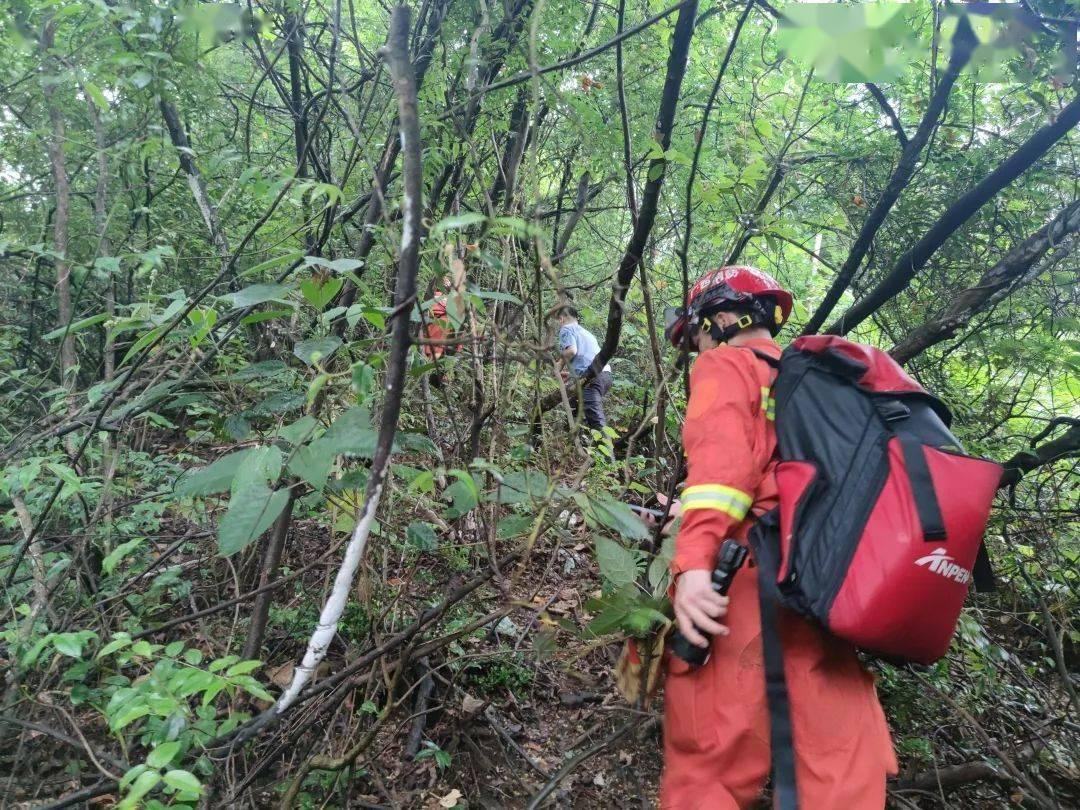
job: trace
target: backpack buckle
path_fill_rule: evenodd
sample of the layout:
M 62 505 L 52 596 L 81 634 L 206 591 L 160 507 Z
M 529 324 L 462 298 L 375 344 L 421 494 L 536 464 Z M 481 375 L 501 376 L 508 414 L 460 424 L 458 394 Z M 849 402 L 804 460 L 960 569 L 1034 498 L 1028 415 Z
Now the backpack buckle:
M 911 414 L 911 408 L 898 399 L 890 399 L 888 400 L 875 400 L 875 406 L 882 419 L 887 423 L 898 421 L 908 418 Z

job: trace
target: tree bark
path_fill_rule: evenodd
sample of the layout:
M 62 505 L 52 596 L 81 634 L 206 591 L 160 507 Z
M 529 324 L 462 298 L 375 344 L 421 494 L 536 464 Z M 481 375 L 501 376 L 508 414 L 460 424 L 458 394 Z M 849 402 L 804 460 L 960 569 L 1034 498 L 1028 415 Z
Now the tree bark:
M 295 488 L 290 488 L 288 501 L 276 521 L 263 555 L 258 587 L 263 588 L 274 580 L 286 542 L 291 523 L 296 494 Z M 242 655 L 244 659 L 255 659 L 259 658 L 267 624 L 268 614 L 274 598 L 274 591 L 269 589 L 259 593 L 253 606 L 251 620 Z
M 227 237 L 221 227 L 216 207 L 211 198 L 194 157 L 194 153 L 175 106 L 166 96 L 160 95 L 159 106 L 172 142 L 178 153 L 180 163 L 212 242 L 218 254 L 220 264 L 223 269 L 227 268 L 230 260 L 230 249 Z M 229 271 L 227 275 L 229 289 L 234 292 L 240 288 L 235 272 Z
M 1039 445 L 1033 445 L 1030 451 L 1019 452 L 1003 463 L 1005 470 L 999 487 L 1008 487 L 1017 484 L 1025 474 L 1037 468 L 1054 462 L 1063 458 L 1080 454 L 1080 421 L 1072 422 L 1070 429 L 1058 438 Z
M 293 679 L 263 722 L 267 723 L 289 709 L 298 698 L 327 652 L 345 608 L 352 584 L 363 557 L 385 483 L 401 406 L 410 342 L 409 315 L 415 304 L 422 208 L 422 158 L 415 75 L 409 55 L 409 7 L 397 6 L 392 10 L 388 43 L 384 50 L 398 102 L 398 116 L 403 157 L 403 226 L 391 328 L 391 344 L 385 388 L 386 393 L 377 444 L 366 488 L 361 516 L 346 547 L 342 564 L 301 663 L 296 669 Z
M 70 212 L 70 187 L 64 151 L 65 135 L 65 122 L 55 96 L 57 87 L 50 76 L 42 84 L 43 94 L 45 98 L 51 127 L 47 148 L 55 190 L 55 212 L 53 218 L 53 249 L 55 254 L 56 286 L 58 327 L 71 327 L 73 311 L 71 291 L 68 236 Z M 62 337 L 60 349 L 60 368 L 62 385 L 69 390 L 74 388 L 77 361 L 73 337 L 66 333 Z M 55 22 L 51 20 L 45 25 L 40 45 L 43 52 L 47 53 L 53 47 L 55 39 Z
M 991 306 L 1022 284 L 1045 255 L 1065 238 L 1080 231 L 1080 200 L 1069 205 L 1049 223 L 1015 246 L 999 261 L 984 274 L 975 285 L 961 292 L 940 316 L 919 326 L 889 352 L 898 363 L 906 363 L 932 346 L 951 337 L 968 323 L 973 316 Z
M 875 236 L 900 195 L 911 181 L 918 159 L 944 111 L 953 87 L 959 75 L 970 59 L 978 42 L 966 17 L 960 17 L 953 39 L 953 51 L 947 68 L 933 95 L 914 135 L 907 143 L 885 189 L 864 222 L 848 256 L 821 303 L 804 328 L 802 334 L 813 334 L 821 328 L 850 284 L 871 246 Z
M 827 333 L 844 335 L 860 324 L 883 304 L 903 291 L 936 251 L 984 205 L 998 193 L 1025 172 L 1041 158 L 1080 121 L 1080 95 L 1059 113 L 1055 121 L 1037 131 L 1006 160 L 967 192 L 955 201 L 916 244 L 898 259 L 884 279 L 828 328 Z
M 596 375 L 617 351 L 621 335 L 625 297 L 633 279 L 655 221 L 660 194 L 666 173 L 666 159 L 662 156 L 650 160 L 646 184 L 643 191 L 637 219 L 629 241 L 618 266 L 608 312 L 605 336 L 600 351 L 594 360 L 583 383 Z M 665 151 L 670 147 L 672 129 L 694 30 L 698 4 L 693 0 L 680 8 L 674 29 L 667 65 L 666 76 L 654 134 L 661 149 Z

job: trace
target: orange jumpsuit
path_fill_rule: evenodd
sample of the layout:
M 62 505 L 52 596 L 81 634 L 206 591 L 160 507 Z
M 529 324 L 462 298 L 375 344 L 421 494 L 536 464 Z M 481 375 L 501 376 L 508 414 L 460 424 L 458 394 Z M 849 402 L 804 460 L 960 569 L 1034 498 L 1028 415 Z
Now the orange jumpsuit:
M 770 770 L 769 718 L 766 703 L 756 567 L 748 565 L 734 578 L 727 615 L 722 620 L 731 634 L 714 638 L 709 662 L 697 671 L 670 655 L 665 690 L 665 764 L 660 794 L 662 810 L 731 810 L 748 807 L 759 797 Z M 672 566 L 673 574 L 692 569 L 713 569 L 718 547 L 727 536 L 746 541 L 752 519 L 777 503 L 773 456 L 776 442 L 769 388 L 773 371 L 747 348 L 723 345 L 698 356 L 691 373 L 691 392 L 682 436 L 688 461 L 687 485 L 682 497 L 684 513 Z M 884 807 L 886 774 L 896 772 L 895 756 L 872 676 L 861 667 L 851 646 L 832 637 L 793 613 L 781 611 L 780 628 L 791 709 L 800 810 L 871 810 Z M 757 339 L 745 345 L 778 357 L 781 349 L 773 340 Z
M 435 290 L 435 300 L 429 312 L 429 320 L 424 327 L 424 336 L 429 339 L 440 341 L 450 336 L 452 329 L 447 313 L 447 308 L 444 295 L 440 290 Z M 421 347 L 422 351 L 429 361 L 433 362 L 439 360 L 444 356 L 446 348 L 444 345 L 437 345 L 426 344 Z

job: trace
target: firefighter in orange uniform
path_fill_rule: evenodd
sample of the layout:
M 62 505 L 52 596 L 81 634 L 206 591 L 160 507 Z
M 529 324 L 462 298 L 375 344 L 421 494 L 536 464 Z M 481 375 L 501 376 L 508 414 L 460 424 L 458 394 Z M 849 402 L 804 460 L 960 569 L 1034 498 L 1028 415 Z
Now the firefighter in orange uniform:
M 707 273 L 692 287 L 686 309 L 668 311 L 666 335 L 674 344 L 700 351 L 690 375 L 690 395 L 682 434 L 689 472 L 681 501 L 683 518 L 672 566 L 676 623 L 683 635 L 700 646 L 712 645 L 710 659 L 699 670 L 670 655 L 665 688 L 665 764 L 661 789 L 662 810 L 734 810 L 751 806 L 759 797 L 770 772 L 770 745 L 756 568 L 748 568 L 736 577 L 726 598 L 711 589 L 711 574 L 720 544 L 729 536 L 745 543 L 753 519 L 777 504 L 771 390 L 773 371 L 753 350 L 778 358 L 781 350 L 773 338 L 790 314 L 793 299 L 769 275 L 749 267 L 729 266 Z M 884 807 L 886 775 L 896 771 L 895 755 L 871 674 L 862 669 L 853 649 L 794 614 L 782 612 L 779 625 L 792 717 L 796 782 L 801 810 L 871 810 Z

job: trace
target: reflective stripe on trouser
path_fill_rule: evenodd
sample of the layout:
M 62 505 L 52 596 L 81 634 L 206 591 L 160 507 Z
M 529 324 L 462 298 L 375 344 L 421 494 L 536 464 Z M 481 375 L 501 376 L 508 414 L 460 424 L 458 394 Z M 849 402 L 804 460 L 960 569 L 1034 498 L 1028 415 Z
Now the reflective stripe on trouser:
M 742 520 L 749 510 L 752 504 L 752 495 L 726 485 L 714 484 L 688 486 L 683 492 L 681 498 L 683 511 L 698 509 L 716 509 L 724 512 L 737 520 Z

